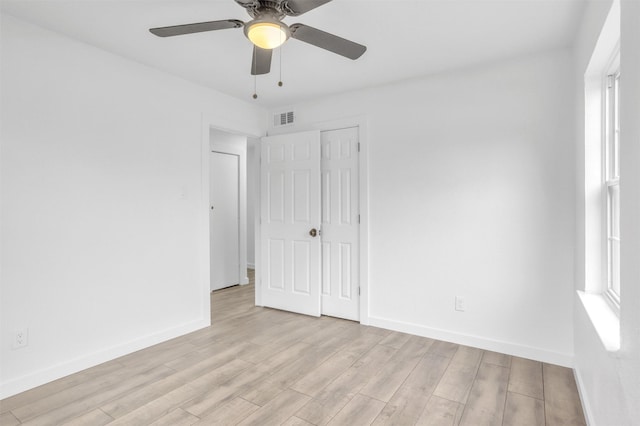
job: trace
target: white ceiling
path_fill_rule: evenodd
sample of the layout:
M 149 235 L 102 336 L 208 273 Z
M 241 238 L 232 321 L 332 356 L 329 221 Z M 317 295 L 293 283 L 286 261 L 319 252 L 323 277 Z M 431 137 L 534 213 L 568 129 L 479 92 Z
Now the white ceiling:
M 584 0 L 336 0 L 298 17 L 283 20 L 289 24 L 300 22 L 367 45 L 368 50 L 359 60 L 353 61 L 296 40 L 289 40 L 282 49 L 282 88 L 277 87 L 280 69 L 278 51 L 274 52 L 271 74 L 257 77 L 259 99 L 252 101 L 254 80 L 250 73 L 252 47 L 240 28 L 167 38 L 154 37 L 146 29 L 153 27 L 231 18 L 246 21 L 250 19 L 244 9 L 231 0 L 145 0 L 139 1 L 97 0 L 47 0 L 43 1 L 1 0 L 2 11 L 101 48 L 239 98 L 268 107 L 288 105 L 330 94 L 368 87 L 510 57 L 571 45 L 584 7 Z

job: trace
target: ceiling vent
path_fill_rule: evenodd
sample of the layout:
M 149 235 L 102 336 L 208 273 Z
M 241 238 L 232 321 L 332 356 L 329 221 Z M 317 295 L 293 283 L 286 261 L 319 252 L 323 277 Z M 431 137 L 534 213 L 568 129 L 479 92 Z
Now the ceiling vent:
M 275 114 L 274 115 L 274 127 L 279 127 L 283 126 L 292 125 L 294 122 L 294 112 L 292 111 L 286 111 L 288 112 L 283 112 Z

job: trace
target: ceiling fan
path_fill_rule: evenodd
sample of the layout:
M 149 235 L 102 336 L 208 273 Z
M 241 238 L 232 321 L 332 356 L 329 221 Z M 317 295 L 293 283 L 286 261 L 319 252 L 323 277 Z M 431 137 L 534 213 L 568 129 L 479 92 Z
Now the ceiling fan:
M 299 40 L 354 60 L 359 58 L 366 50 L 366 46 L 354 42 L 306 25 L 298 23 L 289 26 L 281 21 L 287 16 L 298 16 L 325 4 L 332 0 L 235 0 L 240 6 L 244 7 L 253 19 L 246 23 L 235 19 L 222 20 L 153 28 L 148 31 L 159 37 L 166 37 L 225 29 L 244 27 L 244 34 L 254 45 L 251 75 L 258 75 L 270 73 L 272 54 L 272 49 L 277 48 L 290 38 Z

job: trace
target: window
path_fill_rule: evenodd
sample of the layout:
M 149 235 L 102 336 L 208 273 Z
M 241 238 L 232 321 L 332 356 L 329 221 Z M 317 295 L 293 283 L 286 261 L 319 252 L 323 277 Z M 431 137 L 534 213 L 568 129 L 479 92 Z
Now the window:
M 604 78 L 603 139 L 603 174 L 604 178 L 603 191 L 607 203 L 603 203 L 606 210 L 603 215 L 606 219 L 606 224 L 604 228 L 606 233 L 606 272 L 607 277 L 605 294 L 617 312 L 620 302 L 620 188 L 619 184 L 620 178 L 620 150 L 619 92 L 620 70 L 619 66 L 620 58 L 619 51 L 612 58 Z
M 626 169 L 620 170 L 620 149 L 625 153 L 625 146 L 620 147 L 620 111 L 619 94 L 624 91 L 625 83 L 620 84 L 620 0 L 613 0 L 608 14 L 585 69 L 584 78 L 584 184 L 580 208 L 584 208 L 584 258 L 579 259 L 584 273 L 584 287 L 577 292 L 584 308 L 605 349 L 611 353 L 620 350 L 620 296 L 625 297 L 626 291 L 621 290 L 620 269 L 621 239 L 629 236 L 620 234 L 620 178 L 626 179 Z M 622 196 L 626 198 L 626 188 Z

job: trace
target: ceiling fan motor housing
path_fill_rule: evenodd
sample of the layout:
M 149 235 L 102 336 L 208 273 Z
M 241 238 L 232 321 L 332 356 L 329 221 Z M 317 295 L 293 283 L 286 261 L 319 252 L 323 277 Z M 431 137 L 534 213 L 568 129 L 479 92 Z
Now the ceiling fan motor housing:
M 286 16 L 286 1 L 278 0 L 255 0 L 251 2 L 244 2 L 240 1 L 237 3 L 246 8 L 248 14 L 255 19 L 259 19 L 263 16 L 268 15 L 273 16 L 275 19 L 280 20 Z

